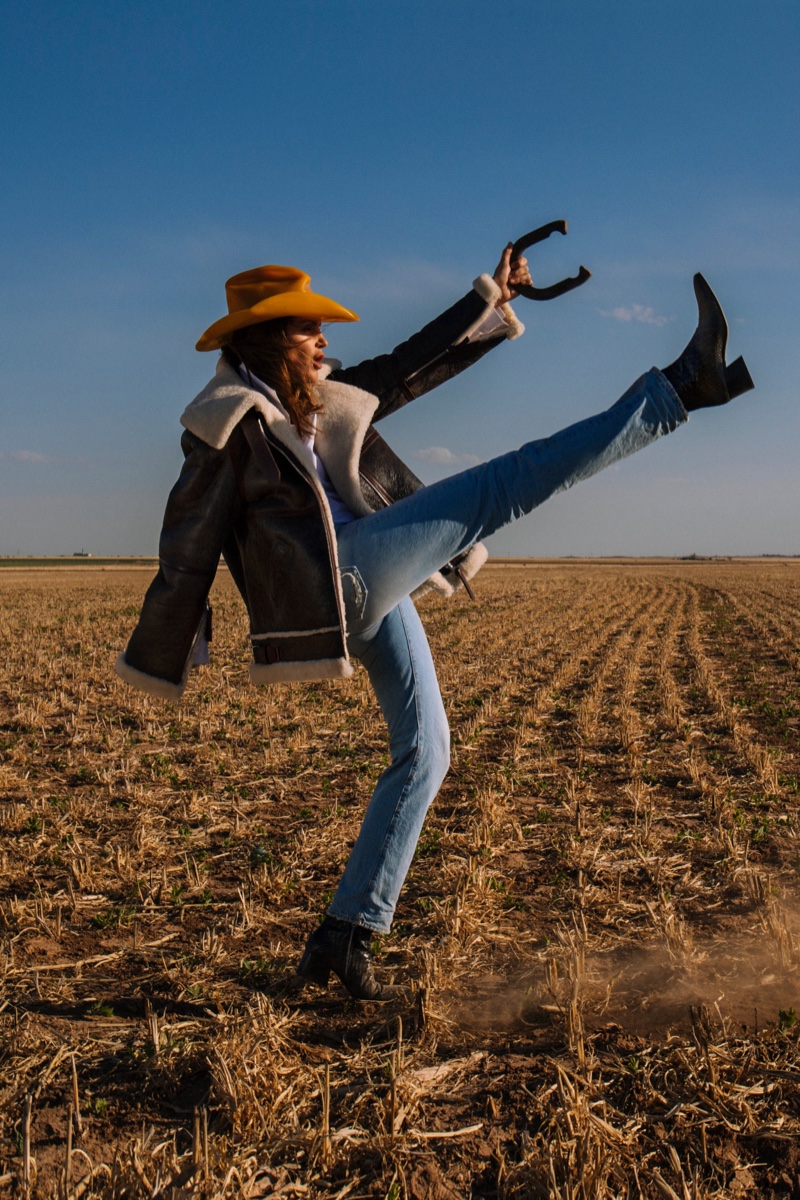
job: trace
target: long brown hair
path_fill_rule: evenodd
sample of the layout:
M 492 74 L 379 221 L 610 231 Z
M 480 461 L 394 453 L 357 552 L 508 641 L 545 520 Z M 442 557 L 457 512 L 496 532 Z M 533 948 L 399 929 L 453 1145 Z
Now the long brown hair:
M 297 363 L 286 355 L 292 344 L 287 333 L 291 318 L 279 318 L 245 327 L 230 334 L 223 352 L 235 367 L 241 362 L 275 391 L 288 411 L 292 422 L 301 434 L 309 434 L 312 428 L 311 416 L 322 408 L 316 397 L 314 385 L 310 384 Z

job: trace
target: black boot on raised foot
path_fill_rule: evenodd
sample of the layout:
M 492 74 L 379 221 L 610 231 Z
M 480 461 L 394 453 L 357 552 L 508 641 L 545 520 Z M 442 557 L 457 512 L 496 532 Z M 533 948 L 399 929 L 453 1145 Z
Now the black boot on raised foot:
M 322 923 L 309 937 L 297 971 L 298 976 L 322 987 L 326 987 L 331 971 L 338 977 L 353 998 L 381 1002 L 391 1000 L 397 995 L 398 989 L 380 985 L 375 977 L 371 953 L 372 932 L 368 929 L 327 915 Z
M 755 386 L 742 357 L 726 368 L 725 362 L 728 328 L 724 313 L 714 293 L 702 275 L 698 273 L 693 279 L 699 314 L 697 329 L 680 357 L 662 371 L 680 397 L 687 411 L 724 404 Z

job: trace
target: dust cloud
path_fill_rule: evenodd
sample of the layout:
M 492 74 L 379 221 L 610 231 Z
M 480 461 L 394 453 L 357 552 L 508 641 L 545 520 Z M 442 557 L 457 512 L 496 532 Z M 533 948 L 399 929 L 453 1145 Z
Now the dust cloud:
M 646 1036 L 690 1027 L 690 1007 L 706 1006 L 720 1019 L 751 1032 L 782 1019 L 792 1021 L 792 1008 L 800 1015 L 800 910 L 775 906 L 766 915 L 754 916 L 746 927 L 732 928 L 729 919 L 723 928 L 685 936 L 681 947 L 660 943 L 619 945 L 605 952 L 584 953 L 572 932 L 561 945 L 542 952 L 538 968 L 512 978 L 484 977 L 470 981 L 468 998 L 463 987 L 451 999 L 451 1018 L 466 1028 L 504 1030 L 540 1027 L 556 1020 L 577 1002 L 587 1031 L 612 1024 L 632 1033 Z

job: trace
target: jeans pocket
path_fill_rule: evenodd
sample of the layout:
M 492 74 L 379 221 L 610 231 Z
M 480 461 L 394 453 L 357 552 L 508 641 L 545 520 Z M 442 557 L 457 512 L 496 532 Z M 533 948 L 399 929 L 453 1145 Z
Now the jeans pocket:
M 368 590 L 356 565 L 341 568 L 340 572 L 346 617 L 351 620 L 359 620 L 363 617 L 366 607 L 368 595 Z

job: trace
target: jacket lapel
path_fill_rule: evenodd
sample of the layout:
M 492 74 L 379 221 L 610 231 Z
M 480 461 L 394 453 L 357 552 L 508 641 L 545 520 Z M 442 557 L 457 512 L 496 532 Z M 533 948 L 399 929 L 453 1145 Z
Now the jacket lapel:
M 341 498 L 355 514 L 361 516 L 369 514 L 372 510 L 363 498 L 359 480 L 359 467 L 362 445 L 374 413 L 379 403 L 377 397 L 352 385 L 328 380 L 318 384 L 318 394 L 323 407 L 317 418 L 316 452 L 325 465 L 328 474 Z
M 248 412 L 255 408 L 263 418 L 271 434 L 293 454 L 313 477 L 317 479 L 313 456 L 285 414 L 260 392 L 247 386 L 234 368 L 221 357 L 214 377 L 187 407 L 181 417 L 181 424 L 207 444 L 217 449 L 223 449 L 237 425 Z M 362 495 L 359 480 L 359 463 L 363 441 L 379 402 L 375 396 L 352 385 L 326 380 L 317 385 L 322 408 L 318 416 L 315 448 L 341 498 L 356 515 L 367 515 L 371 510 Z

